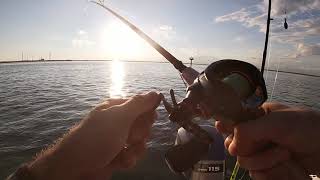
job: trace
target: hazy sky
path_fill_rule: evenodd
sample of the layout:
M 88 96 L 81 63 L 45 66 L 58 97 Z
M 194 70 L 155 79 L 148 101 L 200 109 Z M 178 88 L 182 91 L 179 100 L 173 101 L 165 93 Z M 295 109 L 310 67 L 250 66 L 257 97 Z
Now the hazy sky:
M 24 58 L 35 59 L 43 58 L 48 59 L 50 51 L 53 59 L 112 59 L 116 58 L 130 60 L 164 60 L 159 54 L 110 14 L 86 0 L 2 0 L 0 4 L 0 60 L 14 60 L 21 59 L 21 52 L 24 52 Z M 207 59 L 234 58 L 260 61 L 264 42 L 267 5 L 263 0 L 125 0 L 105 0 L 106 4 L 123 15 L 166 48 L 179 59 L 185 60 L 190 56 L 198 57 L 199 63 Z M 273 17 L 271 37 L 271 49 L 272 59 L 281 59 L 285 61 L 299 62 L 301 61 L 319 62 L 320 48 L 320 0 L 273 0 Z M 287 11 L 289 30 L 283 28 L 284 11 Z

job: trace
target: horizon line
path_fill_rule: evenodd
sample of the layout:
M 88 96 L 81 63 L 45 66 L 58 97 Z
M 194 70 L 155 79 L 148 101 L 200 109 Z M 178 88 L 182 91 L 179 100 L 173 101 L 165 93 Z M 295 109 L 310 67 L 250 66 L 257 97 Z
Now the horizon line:
M 0 61 L 0 64 L 8 64 L 13 63 L 11 64 L 18 63 L 32 63 L 39 62 L 43 63 L 50 62 L 86 62 L 90 61 L 103 62 L 110 62 L 115 60 L 112 60 L 74 60 L 70 59 L 64 60 L 45 60 L 41 59 L 43 60 L 22 60 L 4 61 Z M 170 62 L 164 61 L 154 61 L 136 60 L 120 60 L 120 61 L 124 62 L 128 62 L 147 63 L 160 63 L 171 64 Z M 316 77 L 320 77 L 320 75 L 303 73 L 290 71 L 278 70 L 278 72 L 290 74 L 303 75 L 303 76 Z M 212 63 L 210 63 L 193 63 L 193 65 L 208 65 Z M 277 70 L 273 69 L 266 69 L 266 71 L 277 72 Z

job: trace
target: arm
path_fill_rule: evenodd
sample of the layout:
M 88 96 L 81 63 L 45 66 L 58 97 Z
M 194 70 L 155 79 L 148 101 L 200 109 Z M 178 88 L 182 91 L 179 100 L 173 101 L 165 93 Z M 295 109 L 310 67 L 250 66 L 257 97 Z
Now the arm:
M 112 171 L 116 169 L 128 167 L 134 165 L 136 160 L 144 152 L 146 140 L 148 138 L 153 121 L 155 117 L 155 108 L 160 104 L 160 98 L 158 94 L 154 93 L 149 93 L 145 95 L 136 96 L 128 100 L 119 99 L 109 100 L 95 108 L 90 114 L 77 125 L 70 130 L 67 134 L 51 147 L 45 150 L 38 155 L 33 162 L 29 163 L 27 167 L 29 171 L 35 179 L 96 179 L 105 178 L 111 175 Z

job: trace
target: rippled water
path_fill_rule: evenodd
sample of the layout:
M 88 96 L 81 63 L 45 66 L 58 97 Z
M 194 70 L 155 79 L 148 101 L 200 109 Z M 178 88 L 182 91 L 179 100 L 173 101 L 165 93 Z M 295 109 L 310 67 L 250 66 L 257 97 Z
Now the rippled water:
M 97 104 L 110 97 L 127 97 L 139 93 L 153 90 L 163 92 L 168 96 L 168 89 L 174 88 L 178 97 L 183 98 L 185 89 L 183 84 L 176 71 L 169 64 L 157 63 L 117 62 L 48 62 L 44 63 L 28 63 L 6 64 L 0 65 L 0 179 L 2 179 L 15 169 L 20 163 L 30 160 L 33 155 L 41 149 L 50 144 L 68 130 L 71 126 L 77 122 Z M 125 179 L 128 175 L 132 179 L 175 179 L 179 178 L 171 174 L 165 166 L 161 155 L 168 146 L 173 143 L 176 127 L 168 121 L 164 108 L 158 107 L 159 117 L 153 128 L 152 137 L 148 145 L 151 151 L 135 170 L 124 173 L 119 173 L 112 179 Z M 320 78 L 289 74 L 279 72 L 272 99 L 292 105 L 304 106 L 320 110 Z M 275 73 L 270 72 L 267 79 L 268 89 L 270 93 L 273 88 Z M 195 66 L 200 72 L 207 66 Z

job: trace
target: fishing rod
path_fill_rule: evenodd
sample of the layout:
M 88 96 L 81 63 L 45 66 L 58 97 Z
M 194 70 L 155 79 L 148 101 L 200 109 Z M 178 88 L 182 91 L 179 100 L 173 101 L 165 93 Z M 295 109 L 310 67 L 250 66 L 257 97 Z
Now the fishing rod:
M 270 26 L 271 22 L 273 19 L 272 17 L 271 19 L 271 14 L 272 2 L 273 1 L 269 0 L 268 8 L 267 25 L 266 30 L 265 43 L 264 48 L 262 61 L 261 68 L 260 70 L 262 74 L 264 74 L 265 66 L 267 55 L 269 42 Z M 284 20 L 284 24 L 283 25 L 285 30 L 286 28 L 286 31 L 289 27 L 287 20 L 287 10 L 285 6 L 285 13 L 284 11 L 285 16 Z
M 218 61 L 211 63 L 201 74 L 192 68 L 186 66 L 137 27 L 121 16 L 113 10 L 104 5 L 103 1 L 91 1 L 111 13 L 127 25 L 141 37 L 145 40 L 174 66 L 180 72 L 183 79 L 188 84 L 186 96 L 183 100 L 178 103 L 175 98 L 174 91 L 170 90 L 172 105 L 163 98 L 163 103 L 169 115 L 170 121 L 176 123 L 188 133 L 192 135 L 193 139 L 183 144 L 173 146 L 166 152 L 165 159 L 167 164 L 172 171 L 179 173 L 193 169 L 192 173 L 197 174 L 197 177 L 202 177 L 201 180 L 205 180 L 209 177 L 206 173 L 220 173 L 219 179 L 224 177 L 223 167 L 225 166 L 224 161 L 214 161 L 212 165 L 205 162 L 205 166 L 201 165 L 203 155 L 218 139 L 192 120 L 196 117 L 203 119 L 207 119 L 212 117 L 221 121 L 227 124 L 234 124 L 251 119 L 255 119 L 262 115 L 256 112 L 268 98 L 265 82 L 262 73 L 253 65 L 243 61 L 227 59 Z M 216 148 L 220 148 L 224 153 L 224 147 L 223 145 Z M 197 164 L 197 168 L 192 168 Z
M 269 0 L 268 7 L 267 25 L 266 30 L 265 42 L 263 54 L 262 62 L 260 71 L 262 76 L 263 76 L 265 68 L 265 65 L 267 57 L 269 41 L 270 28 L 271 20 L 274 20 L 271 17 L 271 10 L 272 4 L 271 0 Z M 238 174 L 240 167 L 240 163 L 239 165 L 238 160 L 235 165 L 231 175 L 230 180 L 235 180 Z M 285 18 L 285 22 L 286 24 L 286 20 Z
M 187 67 L 180 61 L 165 49 L 155 41 L 142 31 L 136 26 L 114 11 L 106 6 L 100 1 L 99 2 L 93 1 L 89 1 L 96 4 L 100 6 L 111 13 L 119 19 L 125 24 L 127 25 L 142 38 L 145 40 L 155 49 L 172 64 L 178 71 L 182 73 Z
M 270 29 L 270 24 L 272 19 L 271 18 L 271 9 L 272 3 L 271 5 L 271 0 L 269 0 L 268 12 L 267 25 L 265 40 L 265 44 L 263 53 L 263 57 L 262 61 L 261 70 L 260 70 L 262 74 L 264 73 L 266 60 L 267 56 L 268 48 L 269 35 Z

